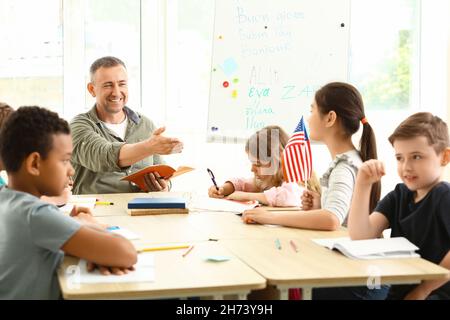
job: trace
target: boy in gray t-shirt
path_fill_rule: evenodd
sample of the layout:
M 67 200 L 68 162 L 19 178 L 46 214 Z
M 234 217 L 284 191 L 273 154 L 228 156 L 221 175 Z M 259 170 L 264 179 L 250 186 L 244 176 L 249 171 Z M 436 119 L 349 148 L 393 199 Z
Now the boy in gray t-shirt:
M 127 273 L 137 259 L 136 250 L 128 240 L 108 232 L 97 225 L 85 221 L 92 221 L 82 209 L 72 211 L 74 218 L 65 216 L 54 206 L 39 200 L 41 196 L 59 196 L 73 174 L 70 158 L 72 151 L 72 143 L 68 124 L 55 113 L 39 107 L 21 107 L 11 115 L 0 132 L 0 156 L 8 174 L 8 187 L 4 186 L 0 188 L 0 299 L 56 299 L 60 297 L 60 291 L 57 280 L 56 272 L 65 253 L 77 257 L 85 259 L 101 268 L 106 273 L 110 267 L 116 274 Z

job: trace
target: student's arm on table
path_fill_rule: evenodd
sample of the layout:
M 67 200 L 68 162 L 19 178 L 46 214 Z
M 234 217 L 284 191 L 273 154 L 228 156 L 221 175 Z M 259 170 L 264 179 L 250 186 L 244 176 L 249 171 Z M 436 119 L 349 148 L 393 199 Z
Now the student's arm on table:
M 80 229 L 60 248 L 67 254 L 89 261 L 88 269 L 91 270 L 98 266 L 102 274 L 108 274 L 111 272 L 115 274 L 123 274 L 133 269 L 133 265 L 137 262 L 137 253 L 134 247 L 130 241 L 120 236 L 90 225 L 82 225 Z
M 381 178 L 385 173 L 384 164 L 378 160 L 368 160 L 359 169 L 357 177 L 348 219 L 348 228 L 349 234 L 352 240 L 370 239 L 380 237 L 383 230 L 389 227 L 389 223 L 386 217 L 381 212 L 374 212 L 370 215 L 369 208 L 371 188 L 373 184 L 381 180 Z
M 340 222 L 336 215 L 327 210 L 323 209 L 304 211 L 268 211 L 262 208 L 255 208 L 257 209 L 248 210 L 243 213 L 242 218 L 245 223 L 275 224 L 292 227 L 315 230 L 334 231 L 340 227 Z
M 444 279 L 430 280 L 422 281 L 422 283 L 416 287 L 406 295 L 405 300 L 422 300 L 427 298 L 432 292 L 448 282 L 450 277 L 448 273 L 447 277 L 443 278 Z M 446 255 L 440 263 L 439 265 L 445 268 L 450 270 L 450 251 L 448 251 Z
M 227 196 L 226 199 L 230 200 L 245 201 L 253 201 L 255 200 L 264 205 L 269 205 L 269 201 L 267 199 L 266 195 L 262 192 L 259 193 L 251 192 L 235 191 Z

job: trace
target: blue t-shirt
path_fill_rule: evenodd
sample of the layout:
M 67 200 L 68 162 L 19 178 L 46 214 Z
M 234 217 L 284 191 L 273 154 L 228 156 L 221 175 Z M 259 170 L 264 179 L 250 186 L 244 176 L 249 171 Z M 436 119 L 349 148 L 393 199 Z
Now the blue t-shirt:
M 81 226 L 75 219 L 63 215 L 56 206 L 47 203 L 30 194 L 13 190 L 3 186 L 0 191 L 0 299 L 58 299 L 61 295 L 56 273 L 64 255 L 60 249 L 68 239 L 70 239 Z
M 3 180 L 1 176 L 0 177 L 0 187 L 6 184 L 4 180 Z
M 450 250 L 450 184 L 447 182 L 441 182 L 434 187 L 423 199 L 416 203 L 414 201 L 414 192 L 408 189 L 405 184 L 398 184 L 395 189 L 385 196 L 378 204 L 375 210 L 385 215 L 389 222 L 392 237 L 405 237 L 417 246 L 421 257 L 438 265 Z M 398 299 L 402 299 L 409 291 L 413 289 L 416 285 L 401 285 L 397 286 L 392 286 L 388 298 Z M 440 298 L 445 299 L 450 299 L 450 282 L 447 283 L 433 292 L 432 295 L 436 295 Z

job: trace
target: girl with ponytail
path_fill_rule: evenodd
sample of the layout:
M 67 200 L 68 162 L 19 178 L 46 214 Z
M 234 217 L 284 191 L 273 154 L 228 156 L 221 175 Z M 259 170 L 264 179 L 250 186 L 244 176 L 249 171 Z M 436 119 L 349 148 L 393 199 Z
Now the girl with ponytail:
M 320 230 L 336 230 L 342 225 L 346 226 L 358 170 L 364 161 L 371 159 L 377 159 L 376 144 L 374 133 L 365 114 L 363 101 L 361 95 L 355 87 L 347 83 L 333 82 L 324 86 L 316 92 L 308 121 L 311 140 L 323 142 L 327 147 L 332 159 L 328 169 L 321 178 L 322 196 L 312 191 L 304 191 L 302 198 L 302 211 L 271 212 L 258 208 L 244 212 L 242 219 L 247 223 L 276 224 L 292 227 Z M 317 289 L 313 290 L 313 299 L 382 299 L 387 295 L 387 289 L 384 285 L 379 289 L 370 290 L 366 287 L 330 288 Z M 371 213 L 380 197 L 380 184 L 372 185 L 369 209 Z M 353 143 L 351 138 L 359 129 L 362 124 L 363 130 L 358 150 Z

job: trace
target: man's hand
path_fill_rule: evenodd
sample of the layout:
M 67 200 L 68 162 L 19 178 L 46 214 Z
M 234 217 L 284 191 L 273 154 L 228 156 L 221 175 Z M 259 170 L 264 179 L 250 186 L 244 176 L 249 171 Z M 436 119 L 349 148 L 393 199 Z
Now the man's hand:
M 168 182 L 163 178 L 159 175 L 160 174 L 156 172 L 154 173 L 149 173 L 145 175 L 144 176 L 144 181 L 149 192 L 150 191 L 168 191 Z
M 183 143 L 179 140 L 175 138 L 171 138 L 162 136 L 162 134 L 165 130 L 165 127 L 162 127 L 155 130 L 150 138 L 147 140 L 149 149 L 151 149 L 153 154 L 168 155 L 166 154 L 180 153 L 183 148 Z

